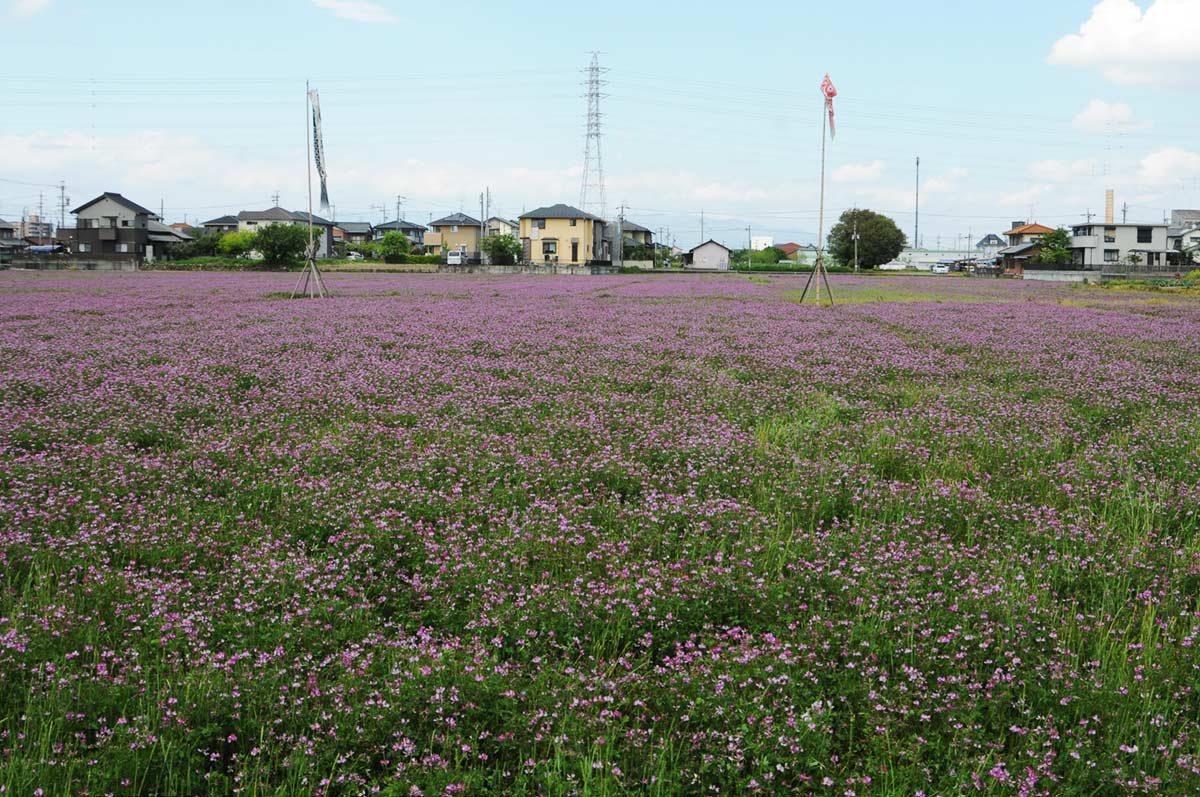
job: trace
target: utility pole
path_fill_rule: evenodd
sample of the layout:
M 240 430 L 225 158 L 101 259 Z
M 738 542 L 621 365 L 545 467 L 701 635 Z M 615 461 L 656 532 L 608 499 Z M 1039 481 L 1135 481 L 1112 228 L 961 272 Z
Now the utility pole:
M 623 204 L 618 207 L 617 229 L 614 243 L 616 248 L 616 257 L 618 268 L 623 267 L 624 263 L 623 239 L 624 231 L 623 225 L 626 206 Z
M 852 235 L 854 244 L 854 270 L 857 274 L 859 270 L 859 257 L 858 253 L 859 237 L 857 226 L 858 219 L 856 209 L 855 210 Z
M 280 207 L 280 194 L 277 190 L 272 196 L 273 203 L 273 207 Z
M 1095 215 L 1089 208 L 1085 214 L 1086 220 L 1089 225 L 1091 224 L 1092 220 Z
M 702 209 L 700 217 L 701 232 L 700 239 L 700 243 L 704 243 L 706 241 L 705 234 L 705 215 Z
M 919 207 L 920 185 L 920 157 L 916 157 L 916 180 L 915 203 L 915 214 L 913 249 L 920 249 L 919 226 Z
M 1128 203 L 1123 203 L 1122 214 L 1122 223 L 1127 223 Z
M 746 229 L 748 238 L 747 239 L 748 244 L 747 247 L 747 269 L 749 272 L 752 261 L 752 240 L 751 225 L 748 225 Z
M 165 210 L 165 200 L 160 197 L 160 210 L 159 219 L 161 222 L 164 218 Z
M 65 219 L 68 200 L 65 193 L 65 181 L 60 181 L 59 189 L 60 191 L 60 223 L 59 228 L 60 230 L 66 226 Z
M 485 192 L 481 192 L 479 197 L 480 201 L 480 211 L 481 217 L 479 223 L 479 247 L 478 252 L 482 262 L 482 240 L 484 236 L 485 226 L 486 223 L 484 219 L 485 213 Z
M 43 233 L 45 232 L 44 209 L 44 196 L 42 192 L 39 192 L 39 202 L 38 225 L 38 231 Z M 37 238 L 44 238 L 49 236 L 38 235 Z

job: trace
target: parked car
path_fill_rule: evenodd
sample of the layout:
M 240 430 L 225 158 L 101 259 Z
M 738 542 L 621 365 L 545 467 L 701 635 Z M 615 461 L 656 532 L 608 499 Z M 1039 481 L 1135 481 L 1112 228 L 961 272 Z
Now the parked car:
M 467 262 L 467 256 L 465 252 L 460 250 L 454 250 L 447 253 L 446 265 L 465 265 Z
M 346 257 L 347 260 L 355 262 L 360 262 L 364 260 L 364 256 L 360 253 L 356 252 L 349 252 Z
M 950 268 L 949 264 L 943 263 L 937 263 L 932 266 L 932 273 L 939 274 L 950 274 Z

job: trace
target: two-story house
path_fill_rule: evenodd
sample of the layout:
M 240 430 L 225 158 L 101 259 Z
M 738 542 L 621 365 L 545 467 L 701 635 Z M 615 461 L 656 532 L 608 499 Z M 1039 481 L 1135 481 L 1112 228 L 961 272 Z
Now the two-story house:
M 496 216 L 493 216 L 486 221 L 486 232 L 487 236 L 494 236 L 511 235 L 514 237 L 519 237 L 519 231 L 520 227 L 519 222 Z
M 370 222 L 358 222 L 345 221 L 337 223 L 333 231 L 335 240 L 350 244 L 359 244 L 372 241 L 374 237 L 374 229 Z
M 469 258 L 477 260 L 480 258 L 480 247 L 482 227 L 480 221 L 462 213 L 456 213 L 430 223 L 431 231 L 425 234 L 424 243 L 429 254 L 442 256 L 451 251 L 460 251 L 466 254 Z
M 279 224 L 307 227 L 309 223 L 309 214 L 305 212 L 292 212 L 277 206 L 263 211 L 243 211 L 237 214 L 238 232 L 257 232 L 266 227 Z M 312 221 L 317 248 L 317 257 L 321 259 L 329 258 L 333 250 L 333 233 L 334 223 L 313 214 Z
M 373 240 L 381 240 L 386 233 L 398 231 L 403 233 L 414 247 L 420 247 L 425 245 L 425 237 L 428 230 L 425 226 L 402 219 L 382 223 L 373 227 Z
M 222 235 L 237 232 L 239 228 L 239 222 L 237 216 L 227 215 L 205 222 L 201 225 L 205 232 L 212 233 L 216 233 Z
M 1021 274 L 1026 266 L 1033 262 L 1041 252 L 1041 242 L 1045 235 L 1054 232 L 1054 229 L 1040 224 L 1029 224 L 1018 220 L 1005 235 L 1008 240 L 1008 246 L 997 250 L 996 256 L 1005 272 L 1012 274 Z
M 154 246 L 164 246 L 150 241 L 150 221 L 159 219 L 152 211 L 114 192 L 105 193 L 71 211 L 76 218 L 76 226 L 73 242 L 73 251 L 78 254 L 130 259 L 138 263 L 154 259 L 163 252 L 156 251 Z
M 1172 250 L 1168 247 L 1168 224 L 1105 223 L 1099 224 L 1086 224 L 1073 227 L 1071 241 L 1073 266 L 1087 270 L 1099 270 L 1112 265 L 1140 265 L 1149 269 L 1166 267 Z
M 605 239 L 606 223 L 600 218 L 568 205 L 556 204 L 531 211 L 520 216 L 520 237 L 523 248 L 523 258 L 526 262 L 543 263 L 556 263 L 566 265 L 584 265 L 597 262 L 606 263 L 611 262 L 611 243 Z

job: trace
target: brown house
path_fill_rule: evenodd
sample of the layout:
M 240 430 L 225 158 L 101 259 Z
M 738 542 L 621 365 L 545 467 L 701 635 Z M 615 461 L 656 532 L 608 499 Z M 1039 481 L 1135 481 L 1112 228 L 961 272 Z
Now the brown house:
M 1053 228 L 1038 224 L 1027 224 L 1023 222 L 1014 222 L 1013 228 L 1005 234 L 1010 244 L 996 253 L 998 263 L 1004 273 L 1018 276 L 1024 273 L 1025 268 L 1040 255 L 1042 248 L 1042 240 L 1046 234 L 1054 232 Z
M 117 193 L 106 192 L 98 197 L 71 211 L 77 220 L 73 240 L 73 249 L 77 254 L 132 260 L 139 263 L 156 258 L 155 246 L 162 244 L 152 243 L 150 238 L 151 220 L 157 220 L 157 214 Z

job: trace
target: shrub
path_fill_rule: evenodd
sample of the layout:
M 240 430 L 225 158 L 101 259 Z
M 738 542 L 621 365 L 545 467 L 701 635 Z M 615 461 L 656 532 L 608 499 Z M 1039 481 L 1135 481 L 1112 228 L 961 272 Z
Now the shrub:
M 268 267 L 285 267 L 293 265 L 303 256 L 308 244 L 308 233 L 306 228 L 300 226 L 283 224 L 275 224 L 264 227 L 256 234 L 254 248 L 263 255 L 263 264 Z M 314 234 L 323 234 L 323 230 L 318 227 Z
M 247 231 L 229 233 L 221 237 L 218 244 L 218 250 L 221 254 L 232 257 L 242 256 L 250 252 L 255 247 L 255 233 Z

